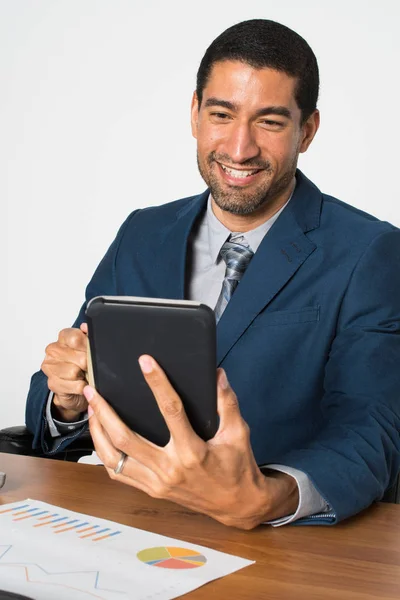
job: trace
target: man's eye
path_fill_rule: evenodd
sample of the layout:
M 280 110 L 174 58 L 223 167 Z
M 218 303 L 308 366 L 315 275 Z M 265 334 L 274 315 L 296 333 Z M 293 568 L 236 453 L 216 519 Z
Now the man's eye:
M 284 123 L 282 122 L 269 119 L 263 119 L 260 123 L 268 127 L 277 128 L 282 128 L 284 125 Z
M 219 112 L 213 112 L 212 114 L 211 112 L 211 117 L 215 120 L 221 121 L 225 121 L 229 119 L 230 118 L 228 114 Z

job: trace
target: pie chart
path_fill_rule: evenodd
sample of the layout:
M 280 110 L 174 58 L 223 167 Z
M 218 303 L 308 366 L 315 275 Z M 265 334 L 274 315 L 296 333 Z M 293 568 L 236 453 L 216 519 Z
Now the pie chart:
M 203 566 L 207 561 L 206 557 L 198 552 L 187 548 L 173 547 L 153 547 L 142 550 L 137 553 L 137 558 L 142 562 L 148 565 L 161 568 L 172 569 L 191 569 Z

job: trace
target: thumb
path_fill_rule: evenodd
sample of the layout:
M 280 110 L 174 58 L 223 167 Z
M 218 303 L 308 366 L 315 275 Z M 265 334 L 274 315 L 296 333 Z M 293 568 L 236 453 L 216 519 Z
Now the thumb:
M 99 394 L 95 388 L 89 385 L 86 385 L 83 390 L 83 394 L 87 401 L 89 410 L 87 411 L 90 417 L 93 413 L 98 418 L 101 423 L 106 422 L 108 417 L 110 419 L 110 415 L 115 415 L 115 411 L 111 408 L 101 395 Z
M 87 335 L 88 333 L 88 327 L 87 323 L 83 322 L 85 323 L 81 323 L 80 328 L 80 329 L 83 333 Z

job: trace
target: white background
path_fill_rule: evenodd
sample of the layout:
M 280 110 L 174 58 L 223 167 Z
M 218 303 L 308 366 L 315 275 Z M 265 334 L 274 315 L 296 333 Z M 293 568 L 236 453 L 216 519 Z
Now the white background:
M 329 3 L 318 0 L 259 0 L 230 2 L 175 0 L 0 0 L 0 76 L 1 328 L 1 356 L 0 427 L 24 423 L 25 400 L 31 374 L 40 367 L 46 345 L 55 340 L 59 330 L 72 324 L 83 300 L 85 286 L 124 218 L 136 207 L 158 204 L 203 191 L 205 187 L 196 170 L 195 147 L 189 128 L 189 108 L 198 65 L 207 46 L 223 30 L 239 21 L 251 18 L 272 18 L 294 29 L 308 41 L 318 57 L 321 75 L 321 128 L 309 152 L 300 158 L 300 167 L 322 190 L 400 226 L 398 167 L 400 131 L 399 116 L 400 3 L 396 1 L 337 0 Z

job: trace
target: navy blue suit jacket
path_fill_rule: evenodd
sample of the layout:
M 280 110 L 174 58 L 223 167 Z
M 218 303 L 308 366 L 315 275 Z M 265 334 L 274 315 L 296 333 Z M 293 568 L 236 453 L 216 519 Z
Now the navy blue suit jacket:
M 338 520 L 356 513 L 380 497 L 393 482 L 399 470 L 400 436 L 400 230 L 320 192 L 305 176 L 298 172 L 296 189 L 292 199 L 263 240 L 217 326 L 218 365 L 224 368 L 239 400 L 242 414 L 250 427 L 252 447 L 258 464 L 279 463 L 304 471 L 334 510 Z M 86 301 L 97 295 L 128 295 L 167 298 L 185 298 L 185 278 L 191 261 L 186 248 L 192 228 L 206 206 L 208 191 L 201 195 L 133 212 L 124 223 L 87 287 Z M 33 376 L 27 403 L 26 423 L 35 436 L 34 444 L 46 448 L 44 409 L 47 396 L 47 379 L 40 371 Z M 84 303 L 75 325 L 84 320 Z

